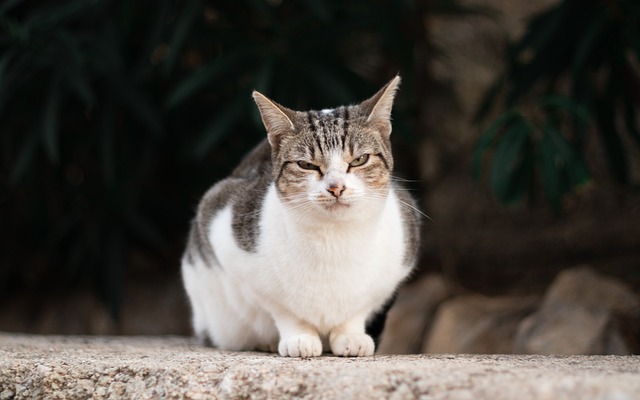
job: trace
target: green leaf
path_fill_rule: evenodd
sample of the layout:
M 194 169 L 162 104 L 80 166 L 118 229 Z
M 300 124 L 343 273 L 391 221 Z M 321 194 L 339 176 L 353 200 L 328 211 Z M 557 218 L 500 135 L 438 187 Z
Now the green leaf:
M 0 4 L 0 16 L 3 16 L 8 12 L 14 7 L 18 5 L 20 3 L 24 1 L 22 0 L 3 0 L 3 4 Z
M 505 76 L 501 74 L 491 85 L 485 93 L 481 102 L 474 116 L 473 121 L 474 123 L 478 124 L 487 116 L 494 105 L 499 94 L 503 89 L 505 85 L 506 81 Z
M 596 104 L 596 120 L 598 124 L 598 128 L 597 132 L 601 138 L 605 148 L 609 165 L 614 178 L 620 183 L 625 184 L 628 182 L 628 165 L 627 158 L 615 121 L 615 95 L 611 92 L 604 97 L 598 100 Z
M 15 162 L 11 170 L 11 174 L 9 180 L 11 184 L 17 184 L 23 177 L 33 160 L 35 156 L 38 146 L 39 130 L 35 129 L 32 129 L 27 132 L 27 137 L 20 148 Z
M 197 18 L 202 8 L 201 0 L 191 0 L 186 2 L 185 7 L 179 18 L 172 38 L 169 45 L 169 54 L 164 63 L 162 72 L 166 77 L 172 71 L 182 51 L 189 32 L 192 30 L 194 22 Z
M 539 103 L 542 107 L 551 108 L 556 108 L 561 109 L 578 119 L 582 123 L 586 125 L 589 121 L 589 114 L 585 106 L 579 104 L 564 96 L 558 95 L 548 95 L 542 97 Z
M 159 2 L 152 19 L 151 27 L 147 31 L 144 44 L 138 56 L 135 64 L 134 75 L 138 81 L 144 79 L 144 75 L 148 72 L 150 65 L 150 59 L 151 55 L 161 42 L 163 30 L 165 27 L 170 8 L 172 2 L 164 0 Z
M 9 90 L 11 83 L 10 74 L 8 73 L 9 65 L 11 64 L 13 56 L 13 52 L 7 51 L 0 59 L 0 115 L 4 112 L 3 108 L 11 94 Z
M 111 81 L 114 91 L 118 94 L 117 99 L 128 108 L 131 113 L 154 134 L 158 135 L 163 132 L 162 119 L 160 113 L 152 103 L 146 92 L 132 83 L 127 81 L 126 77 L 123 76 L 119 77 L 111 77 Z
M 585 164 L 580 157 L 577 149 L 573 148 L 561 132 L 557 130 L 554 126 L 548 123 L 544 130 L 544 135 L 548 138 L 556 153 L 556 168 L 563 170 L 566 174 L 569 181 L 570 186 L 566 191 L 573 189 L 576 186 L 586 183 L 589 179 L 589 175 Z
M 58 125 L 58 118 L 60 99 L 61 97 L 60 78 L 56 76 L 51 84 L 44 104 L 41 121 L 42 121 L 42 137 L 45 150 L 51 162 L 55 165 L 57 165 L 59 161 Z
M 330 8 L 325 0 L 302 0 L 307 6 L 307 7 L 316 18 L 321 21 L 326 23 L 332 21 L 332 14 Z
M 514 181 L 519 164 L 525 155 L 524 148 L 533 131 L 532 126 L 523 118 L 521 118 L 515 123 L 510 126 L 501 138 L 496 148 L 491 167 L 490 181 L 490 185 L 494 193 L 502 201 L 506 203 L 513 195 L 511 188 L 518 185 Z
M 574 54 L 572 67 L 574 75 L 586 69 L 587 65 L 587 59 L 589 56 L 591 51 L 594 51 L 593 47 L 596 42 L 601 39 L 602 33 L 608 25 L 610 21 L 607 13 L 596 14 L 595 21 L 590 21 L 586 32 L 582 36 L 581 40 L 577 42 L 577 48 Z
M 556 165 L 556 157 L 557 152 L 555 147 L 546 131 L 543 131 L 542 137 L 538 145 L 539 149 L 541 181 L 546 196 L 552 208 L 556 211 L 560 210 L 561 200 L 563 193 L 558 172 Z
M 29 26 L 37 27 L 42 30 L 47 30 L 51 29 L 57 25 L 61 24 L 68 20 L 72 19 L 76 16 L 82 18 L 85 11 L 100 4 L 100 0 L 76 0 L 72 1 L 62 2 L 62 4 L 36 8 L 36 10 L 31 16 L 28 21 Z
M 195 159 L 200 160 L 210 151 L 212 147 L 230 133 L 237 123 L 244 115 L 245 106 L 250 98 L 248 93 L 237 94 L 235 99 L 222 111 L 213 118 L 200 133 L 193 149 L 193 155 Z
M 247 58 L 249 54 L 247 51 L 238 50 L 231 54 L 222 57 L 212 62 L 189 76 L 178 85 L 168 97 L 165 103 L 166 109 L 171 109 L 176 107 L 184 102 L 195 93 L 201 90 L 206 86 L 219 81 L 228 73 L 232 71 L 236 73 L 240 70 L 247 67 Z
M 623 100 L 624 104 L 624 109 L 623 109 L 625 125 L 630 135 L 636 143 L 636 144 L 640 150 L 640 131 L 638 128 L 638 120 L 637 116 L 636 109 L 632 96 L 626 96 Z
M 480 177 L 482 159 L 485 152 L 494 144 L 496 136 L 506 127 L 512 123 L 516 118 L 522 118 L 521 114 L 515 109 L 510 109 L 495 120 L 482 134 L 476 144 L 472 161 L 472 168 L 474 177 L 477 181 Z
M 83 50 L 79 41 L 67 32 L 57 32 L 56 37 L 61 45 L 63 53 L 61 56 L 65 58 L 64 65 L 57 70 L 63 73 L 72 90 L 87 104 L 93 104 L 94 100 L 94 95 L 89 85 L 84 67 L 84 57 Z

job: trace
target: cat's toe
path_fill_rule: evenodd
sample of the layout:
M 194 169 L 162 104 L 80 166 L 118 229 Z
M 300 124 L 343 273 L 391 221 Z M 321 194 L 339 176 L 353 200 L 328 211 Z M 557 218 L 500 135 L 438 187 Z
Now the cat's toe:
M 375 348 L 374 340 L 368 335 L 364 334 L 340 334 L 331 339 L 331 349 L 334 354 L 340 356 L 369 356 L 373 355 Z
M 320 356 L 322 353 L 322 345 L 320 337 L 308 334 L 301 334 L 299 335 L 290 336 L 280 340 L 278 348 L 278 351 L 281 356 L 290 357 L 300 357 L 304 358 Z

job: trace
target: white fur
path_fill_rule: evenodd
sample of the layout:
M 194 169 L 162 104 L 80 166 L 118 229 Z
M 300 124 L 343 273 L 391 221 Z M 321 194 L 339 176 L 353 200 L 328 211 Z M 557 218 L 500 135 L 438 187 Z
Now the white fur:
M 349 174 L 339 173 L 346 182 L 345 204 L 330 210 L 326 205 L 330 199 L 322 180 L 310 183 L 312 189 L 302 205 L 283 203 L 273 184 L 268 189 L 260 215 L 260 230 L 256 253 L 243 251 L 234 240 L 231 224 L 232 215 L 230 206 L 217 213 L 210 224 L 209 237 L 221 265 L 205 265 L 201 259 L 192 265 L 185 256 L 182 263 L 183 279 L 192 304 L 195 331 L 200 337 L 209 334 L 216 346 L 230 350 L 277 349 L 284 356 L 316 357 L 329 347 L 335 354 L 348 356 L 371 355 L 374 350 L 373 340 L 364 332 L 366 319 L 380 308 L 410 271 L 410 266 L 403 265 L 405 246 L 400 206 L 392 188 L 386 198 L 367 198 L 363 184 Z

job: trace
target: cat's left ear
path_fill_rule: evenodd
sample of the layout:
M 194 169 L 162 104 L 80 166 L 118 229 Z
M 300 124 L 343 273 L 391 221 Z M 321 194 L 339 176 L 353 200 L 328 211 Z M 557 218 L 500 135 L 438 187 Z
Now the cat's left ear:
M 396 92 L 399 86 L 401 79 L 399 75 L 397 75 L 371 98 L 361 103 L 360 106 L 368 115 L 367 122 L 376 128 L 384 136 L 388 137 L 391 133 L 391 113 Z
M 259 92 L 253 91 L 252 95 L 259 109 L 263 123 L 267 131 L 269 143 L 272 147 L 277 145 L 277 140 L 283 133 L 292 132 L 296 129 L 293 123 L 295 112 L 271 100 Z

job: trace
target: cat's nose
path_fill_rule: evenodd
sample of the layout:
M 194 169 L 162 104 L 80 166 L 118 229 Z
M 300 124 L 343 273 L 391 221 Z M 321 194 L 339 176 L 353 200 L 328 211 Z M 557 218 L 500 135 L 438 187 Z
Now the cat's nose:
M 338 198 L 344 192 L 345 188 L 344 184 L 331 184 L 327 189 L 334 197 Z

